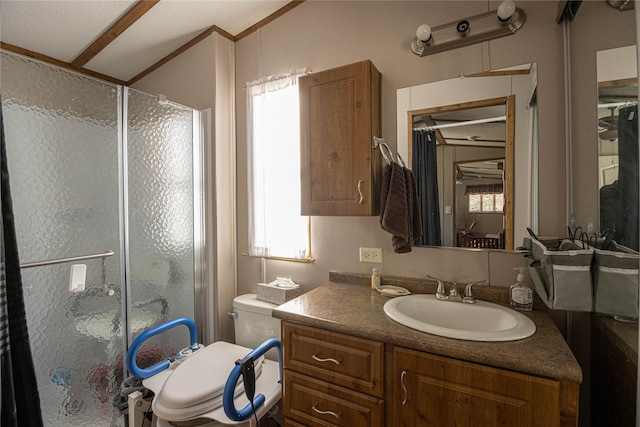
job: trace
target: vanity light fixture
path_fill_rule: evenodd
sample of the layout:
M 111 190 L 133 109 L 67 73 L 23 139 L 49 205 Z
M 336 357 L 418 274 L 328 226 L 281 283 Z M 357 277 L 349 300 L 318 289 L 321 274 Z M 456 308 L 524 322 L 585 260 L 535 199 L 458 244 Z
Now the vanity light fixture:
M 498 9 L 441 25 L 432 28 L 427 24 L 420 25 L 416 31 L 416 35 L 411 44 L 411 50 L 418 56 L 424 56 L 486 41 L 514 34 L 524 25 L 526 18 L 526 13 L 511 0 L 505 0 L 499 5 Z

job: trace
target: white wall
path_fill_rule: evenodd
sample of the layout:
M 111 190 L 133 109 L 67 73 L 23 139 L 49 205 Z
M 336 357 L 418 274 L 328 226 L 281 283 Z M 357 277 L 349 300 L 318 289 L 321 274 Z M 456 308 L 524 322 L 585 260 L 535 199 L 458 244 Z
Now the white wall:
M 396 90 L 401 88 L 478 72 L 533 62 L 538 64 L 541 148 L 545 169 L 539 184 L 547 190 L 541 196 L 541 234 L 550 235 L 564 232 L 563 208 L 565 201 L 564 167 L 565 163 L 562 62 L 562 28 L 556 24 L 557 1 L 517 2 L 527 15 L 527 21 L 517 34 L 497 40 L 421 58 L 411 52 L 409 46 L 417 26 L 428 20 L 432 26 L 487 11 L 488 3 L 479 1 L 453 2 L 352 1 L 334 2 L 307 1 L 249 36 L 236 43 L 236 77 L 238 156 L 238 253 L 247 252 L 246 125 L 243 86 L 245 82 L 303 67 L 318 71 L 370 58 L 382 75 L 382 97 L 383 135 L 395 150 L 396 143 Z M 312 254 L 317 261 L 309 265 L 267 260 L 267 281 L 279 276 L 290 277 L 308 290 L 326 281 L 330 269 L 364 273 L 369 273 L 372 267 L 378 267 L 382 275 L 424 276 L 429 274 L 460 282 L 484 279 L 495 285 L 509 286 L 515 279 L 513 267 L 525 265 L 522 254 L 452 249 L 415 248 L 411 253 L 400 255 L 393 253 L 390 235 L 381 230 L 377 217 L 312 217 Z M 260 278 L 260 260 L 239 256 L 238 292 L 251 292 Z M 384 264 L 380 265 L 358 263 L 358 246 L 382 247 Z M 499 2 L 490 2 L 490 8 L 496 8 Z
M 563 233 L 565 219 L 557 211 L 564 211 L 565 195 L 565 167 L 562 28 L 555 23 L 557 1 L 517 2 L 527 15 L 527 21 L 516 35 L 421 58 L 411 52 L 409 46 L 417 26 L 427 21 L 433 26 L 497 8 L 499 2 L 459 1 L 307 1 L 236 43 L 230 50 L 235 50 L 236 148 L 232 133 L 216 141 L 217 214 L 214 221 L 217 225 L 217 303 L 220 338 L 227 339 L 233 324 L 226 316 L 237 283 L 237 293 L 254 292 L 261 275 L 261 261 L 243 255 L 248 246 L 245 82 L 303 67 L 319 71 L 370 58 L 382 74 L 382 97 L 383 135 L 395 150 L 396 146 L 396 92 L 399 88 L 532 62 L 538 65 L 538 95 L 540 110 L 540 156 L 544 170 L 540 175 L 540 187 L 546 189 L 540 196 L 540 232 L 544 235 Z M 290 277 L 309 290 L 327 281 L 329 269 L 367 273 L 376 266 L 383 275 L 423 277 L 427 274 L 461 282 L 485 279 L 493 285 L 508 286 L 515 280 L 513 267 L 525 265 L 522 254 L 454 249 L 416 248 L 410 253 L 401 255 L 393 253 L 390 235 L 380 229 L 378 217 L 313 217 L 311 231 L 313 263 L 308 264 L 274 261 L 266 261 L 266 279 L 271 282 L 277 276 Z M 214 34 L 137 83 L 135 88 L 152 93 L 163 93 L 171 100 L 199 109 L 210 108 L 216 114 L 216 91 L 223 86 L 216 84 L 217 43 L 231 43 Z M 384 264 L 380 265 L 359 263 L 358 246 L 382 247 Z M 238 184 L 234 192 L 234 173 Z

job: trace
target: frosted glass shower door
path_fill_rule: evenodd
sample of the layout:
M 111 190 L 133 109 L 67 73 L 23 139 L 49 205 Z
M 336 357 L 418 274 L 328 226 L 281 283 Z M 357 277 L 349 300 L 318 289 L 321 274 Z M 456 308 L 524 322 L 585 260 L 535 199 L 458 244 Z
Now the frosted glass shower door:
M 202 154 L 197 111 L 168 102 L 159 103 L 157 97 L 100 81 L 2 51 L 0 77 L 5 136 L 18 247 L 21 263 L 113 252 L 106 260 L 104 283 L 101 259 L 78 261 L 86 266 L 86 289 L 81 292 L 69 292 L 70 262 L 22 269 L 26 313 L 44 424 L 48 427 L 99 427 L 124 426 L 124 419 L 115 405 L 125 373 L 124 357 L 128 343 L 146 328 L 179 316 L 201 320 L 194 303 L 200 284 L 198 256 L 202 249 L 201 228 Z M 139 366 L 147 366 L 188 346 L 188 332 L 177 329 L 153 338 L 139 352 Z
M 120 212 L 119 143 L 119 110 L 121 91 L 116 86 L 10 54 L 1 53 L 1 88 L 8 164 L 18 247 L 21 263 L 103 253 L 109 249 L 116 253 L 106 260 L 106 280 L 112 296 L 103 289 L 101 259 L 77 262 L 86 265 L 86 290 L 80 293 L 71 293 L 69 289 L 70 263 L 22 269 L 25 309 L 45 426 L 101 426 L 120 425 L 120 413 L 112 406 L 112 399 L 119 390 L 123 375 L 123 334 Z
M 194 110 L 171 102 L 160 102 L 156 96 L 125 88 L 126 109 L 125 114 L 125 135 L 127 159 L 127 224 L 128 268 L 130 280 L 130 318 L 131 338 L 135 338 L 141 331 L 157 323 L 158 314 L 164 320 L 180 317 L 194 318 L 194 292 L 195 274 L 194 221 L 199 212 L 198 197 L 193 196 L 199 186 L 199 180 L 194 178 L 194 167 L 199 151 L 199 139 L 194 136 Z M 176 328 L 147 342 L 138 354 L 153 361 L 161 354 L 168 356 L 174 355 L 181 349 L 189 345 L 188 334 L 184 328 Z

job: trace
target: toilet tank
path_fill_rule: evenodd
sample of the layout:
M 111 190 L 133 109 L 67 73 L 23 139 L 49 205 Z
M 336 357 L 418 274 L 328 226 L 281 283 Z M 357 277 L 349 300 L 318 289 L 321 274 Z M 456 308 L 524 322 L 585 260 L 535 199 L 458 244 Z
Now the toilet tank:
M 256 299 L 256 294 L 245 294 L 236 297 L 233 301 L 234 315 L 234 324 L 236 344 L 250 348 L 255 348 L 269 338 L 280 338 L 280 320 L 272 317 L 272 311 L 278 305 Z M 274 348 L 267 353 L 267 357 L 273 360 L 277 360 L 277 354 Z

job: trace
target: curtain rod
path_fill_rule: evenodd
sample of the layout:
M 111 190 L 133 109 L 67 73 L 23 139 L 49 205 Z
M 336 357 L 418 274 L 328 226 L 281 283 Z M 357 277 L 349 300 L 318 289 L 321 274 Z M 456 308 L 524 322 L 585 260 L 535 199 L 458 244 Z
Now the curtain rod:
M 418 129 L 435 130 L 444 128 L 448 128 L 478 124 L 494 122 L 506 121 L 507 116 L 500 116 L 496 117 L 483 119 L 471 120 L 461 122 L 438 125 L 429 126 L 425 124 L 422 126 L 417 126 L 413 128 L 414 130 Z

